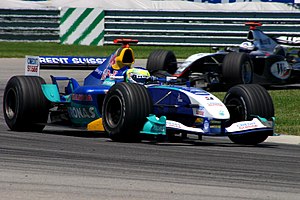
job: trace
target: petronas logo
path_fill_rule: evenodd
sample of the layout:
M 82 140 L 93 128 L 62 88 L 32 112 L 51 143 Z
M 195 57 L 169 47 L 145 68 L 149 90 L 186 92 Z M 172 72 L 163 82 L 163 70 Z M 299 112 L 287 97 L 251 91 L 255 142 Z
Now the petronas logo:
M 94 45 L 98 46 L 103 45 L 104 41 L 104 11 L 99 8 L 63 8 L 61 12 L 60 31 L 60 39 L 61 43 L 66 44 Z

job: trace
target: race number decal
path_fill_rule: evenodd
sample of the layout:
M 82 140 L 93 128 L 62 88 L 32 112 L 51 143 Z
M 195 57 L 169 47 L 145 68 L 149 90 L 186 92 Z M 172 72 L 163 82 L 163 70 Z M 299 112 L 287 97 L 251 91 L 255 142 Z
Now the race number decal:
M 26 56 L 25 63 L 25 75 L 32 76 L 39 76 L 39 71 L 40 67 L 39 58 L 38 56 Z

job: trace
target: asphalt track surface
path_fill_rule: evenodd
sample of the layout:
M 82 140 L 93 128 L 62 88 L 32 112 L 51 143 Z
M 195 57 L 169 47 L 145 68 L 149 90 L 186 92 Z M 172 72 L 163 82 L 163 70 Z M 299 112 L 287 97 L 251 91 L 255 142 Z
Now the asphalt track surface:
M 26 199 L 31 200 L 40 199 L 106 199 L 139 199 L 170 199 L 174 200 L 211 199 L 273 199 L 300 199 L 300 145 L 285 144 L 266 142 L 258 146 L 244 146 L 233 144 L 226 138 L 209 138 L 205 137 L 203 141 L 193 140 L 174 142 L 159 143 L 144 141 L 140 143 L 121 143 L 113 142 L 104 134 L 95 134 L 69 129 L 64 130 L 56 127 L 47 127 L 43 133 L 36 133 L 12 132 L 6 127 L 1 106 L 0 129 L 0 199 Z M 0 100 L 2 105 L 3 93 L 6 82 L 12 75 L 23 74 L 24 61 L 19 59 L 0 59 Z M 62 71 L 56 74 L 73 76 L 77 78 L 83 77 L 88 72 L 70 72 Z M 42 72 L 45 77 L 53 72 Z

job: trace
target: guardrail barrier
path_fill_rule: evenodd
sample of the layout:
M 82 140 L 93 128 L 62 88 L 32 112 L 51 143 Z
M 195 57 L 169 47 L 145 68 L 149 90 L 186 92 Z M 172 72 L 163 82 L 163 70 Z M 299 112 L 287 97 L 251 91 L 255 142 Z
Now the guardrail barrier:
M 50 42 L 59 42 L 59 31 L 60 11 L 56 9 L 0 9 L 0 41 L 27 41 Z
M 245 27 L 244 22 L 257 21 L 263 23 L 263 26 L 259 28 L 266 33 L 275 36 L 291 36 L 300 37 L 300 11 L 282 12 L 225 12 L 201 11 L 197 12 L 193 11 L 162 11 L 128 10 L 104 10 L 89 8 L 69 8 L 60 10 L 52 9 L 33 10 L 19 9 L 15 10 L 9 9 L 0 9 L 0 41 L 30 41 L 59 42 L 69 44 L 100 45 L 107 44 L 112 44 L 114 39 L 119 38 L 131 38 L 138 39 L 140 45 L 174 45 L 197 46 L 217 46 L 238 45 L 245 37 L 248 31 L 248 27 Z

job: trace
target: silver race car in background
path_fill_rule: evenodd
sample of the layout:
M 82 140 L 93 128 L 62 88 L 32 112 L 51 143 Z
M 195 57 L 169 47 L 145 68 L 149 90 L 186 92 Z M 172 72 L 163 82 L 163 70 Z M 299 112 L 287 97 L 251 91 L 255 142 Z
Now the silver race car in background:
M 282 36 L 277 38 L 271 38 L 256 27 L 263 25 L 261 23 L 253 22 L 249 22 L 245 24 L 250 27 L 245 41 L 241 43 L 239 47 L 226 47 L 223 51 L 216 48 L 217 52 L 213 53 L 200 53 L 189 56 L 184 62 L 178 64 L 176 57 L 172 51 L 160 50 L 153 51 L 149 56 L 147 62 L 147 68 L 154 76 L 167 76 L 172 75 L 181 78 L 186 81 L 189 80 L 192 86 L 196 87 L 209 88 L 224 86 L 231 86 L 237 84 L 244 84 L 255 83 L 263 85 L 290 84 L 300 82 L 300 51 L 295 49 L 288 51 L 285 45 L 294 46 L 300 46 L 300 38 L 286 37 Z

